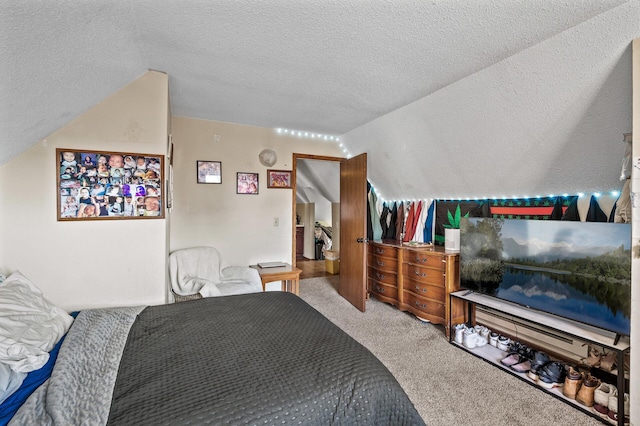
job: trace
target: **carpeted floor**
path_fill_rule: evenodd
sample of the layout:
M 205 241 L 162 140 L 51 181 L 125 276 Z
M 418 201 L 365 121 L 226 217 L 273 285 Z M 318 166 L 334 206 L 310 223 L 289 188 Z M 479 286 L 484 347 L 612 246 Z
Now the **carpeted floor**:
M 452 345 L 447 341 L 442 327 L 419 321 L 413 316 L 374 299 L 368 300 L 365 313 L 361 313 L 337 293 L 338 276 L 300 280 L 300 296 L 311 305 L 375 354 L 396 377 L 428 425 L 479 425 L 504 426 L 531 425 L 541 426 L 552 425 L 602 425 L 602 422 L 474 356 Z

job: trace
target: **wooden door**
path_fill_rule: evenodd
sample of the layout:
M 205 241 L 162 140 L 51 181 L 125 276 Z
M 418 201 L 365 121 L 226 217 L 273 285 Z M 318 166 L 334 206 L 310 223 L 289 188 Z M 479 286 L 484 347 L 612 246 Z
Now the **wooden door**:
M 366 248 L 367 226 L 366 222 L 367 214 L 367 158 L 366 153 L 341 162 L 340 178 L 340 276 L 338 288 L 339 294 L 361 311 L 365 312 L 366 290 Z

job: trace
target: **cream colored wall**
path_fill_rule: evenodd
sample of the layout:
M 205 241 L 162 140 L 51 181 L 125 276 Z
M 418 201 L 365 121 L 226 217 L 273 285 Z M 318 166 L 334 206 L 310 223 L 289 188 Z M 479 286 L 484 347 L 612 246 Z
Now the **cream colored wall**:
M 148 72 L 7 164 L 0 168 L 0 268 L 6 274 L 19 270 L 34 282 L 52 302 L 69 311 L 73 310 L 118 305 L 159 304 L 165 301 L 165 250 L 167 233 L 165 219 L 137 220 L 108 220 L 56 222 L 56 177 L 57 169 L 56 148 L 134 152 L 162 155 L 166 154 L 168 117 L 168 76 L 162 73 Z
M 277 153 L 278 161 L 271 169 L 282 170 L 292 170 L 292 153 L 296 153 L 342 157 L 343 153 L 336 143 L 279 135 L 273 129 L 173 116 L 172 133 L 174 148 L 174 206 L 172 210 L 170 250 L 202 245 L 210 245 L 217 248 L 227 264 L 248 265 L 264 261 L 281 261 L 290 262 L 292 258 L 292 189 L 267 189 L 266 167 L 259 162 L 258 154 L 265 148 L 271 148 Z M 196 164 L 197 160 L 222 161 L 222 184 L 196 184 Z M 259 195 L 236 195 L 236 172 L 251 172 L 259 174 Z M 279 219 L 279 227 L 273 224 L 275 218 Z

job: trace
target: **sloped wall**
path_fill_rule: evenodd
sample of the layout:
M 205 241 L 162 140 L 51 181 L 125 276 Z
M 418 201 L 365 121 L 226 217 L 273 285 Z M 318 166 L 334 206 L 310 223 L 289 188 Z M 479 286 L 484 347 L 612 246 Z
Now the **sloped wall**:
M 169 110 L 168 105 L 168 77 L 164 73 L 148 72 L 143 75 L 4 166 L 0 170 L 0 269 L 6 273 L 19 270 L 33 281 L 52 302 L 67 310 L 119 305 L 158 304 L 165 302 L 166 254 L 166 219 L 148 220 L 106 220 L 63 222 L 56 222 L 56 179 L 57 169 L 56 148 L 63 148 L 131 152 L 166 155 Z

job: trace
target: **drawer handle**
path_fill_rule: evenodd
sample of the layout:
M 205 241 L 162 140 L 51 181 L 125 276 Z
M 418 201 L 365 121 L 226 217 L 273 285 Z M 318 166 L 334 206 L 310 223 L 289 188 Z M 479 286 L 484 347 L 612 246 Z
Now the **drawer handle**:
M 417 255 L 415 258 L 416 263 L 417 262 L 422 263 L 426 263 L 428 259 L 426 257 L 424 258 L 419 258 Z
M 381 280 L 385 278 L 385 275 L 383 274 L 381 274 L 377 272 L 375 274 L 378 279 Z
M 378 254 L 384 254 L 385 250 L 384 249 L 376 248 L 377 255 Z
M 384 266 L 385 264 L 385 262 L 377 261 L 376 260 L 376 264 L 379 266 Z
M 385 291 L 385 289 L 379 286 L 376 286 L 376 291 L 379 293 L 384 293 Z
M 421 273 L 417 270 L 415 270 L 415 275 L 421 277 L 426 277 L 427 275 L 427 273 Z
M 416 301 L 415 303 L 416 307 L 423 309 L 426 309 L 427 307 L 427 305 L 425 304 L 420 304 L 420 303 Z
M 421 288 L 417 286 L 414 288 L 418 291 L 423 292 L 421 293 L 426 293 L 427 291 L 427 289 L 425 288 Z

